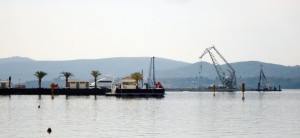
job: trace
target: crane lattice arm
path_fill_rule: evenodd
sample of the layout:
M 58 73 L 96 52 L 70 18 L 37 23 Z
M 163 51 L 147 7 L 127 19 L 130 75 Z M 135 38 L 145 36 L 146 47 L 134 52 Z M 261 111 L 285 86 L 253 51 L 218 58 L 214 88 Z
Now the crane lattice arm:
M 207 48 L 204 52 L 200 57 L 201 60 L 205 54 L 206 55 L 208 52 L 210 56 L 215 68 L 219 78 L 223 85 L 227 87 L 228 88 L 232 89 L 236 88 L 236 81 L 235 70 L 233 68 L 227 61 L 214 46 L 212 47 Z M 229 75 L 230 76 L 225 76 L 225 72 L 223 70 L 215 57 L 211 51 L 212 50 L 214 50 L 221 58 L 226 64 L 228 66 L 229 70 L 228 69 Z

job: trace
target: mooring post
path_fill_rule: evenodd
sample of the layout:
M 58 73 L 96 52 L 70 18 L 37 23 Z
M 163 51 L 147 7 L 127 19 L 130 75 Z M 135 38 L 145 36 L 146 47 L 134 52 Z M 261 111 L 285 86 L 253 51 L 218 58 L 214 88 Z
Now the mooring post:
M 215 96 L 216 87 L 214 83 L 213 88 L 213 93 L 214 91 L 213 96 Z
M 242 100 L 245 100 L 245 94 L 244 96 L 245 88 L 245 83 L 242 83 Z
M 52 97 L 51 95 L 52 99 L 54 99 L 54 83 L 51 83 L 51 93 Z
M 11 87 L 11 76 L 9 76 L 9 90 Z
M 52 99 L 54 99 L 54 89 L 58 87 L 58 84 L 51 83 L 51 91 Z

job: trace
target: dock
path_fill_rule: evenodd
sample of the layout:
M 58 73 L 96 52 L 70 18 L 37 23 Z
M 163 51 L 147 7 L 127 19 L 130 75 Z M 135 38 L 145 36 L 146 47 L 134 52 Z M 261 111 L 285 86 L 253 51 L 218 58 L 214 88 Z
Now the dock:
M 106 93 L 105 95 L 108 96 L 125 97 L 164 97 L 165 93 L 165 89 L 117 89 L 111 92 Z
M 165 94 L 165 89 L 117 89 L 113 92 L 109 89 L 55 89 L 53 95 L 93 95 L 112 96 L 121 97 L 125 96 L 132 97 L 163 97 Z M 0 95 L 52 95 L 51 90 L 50 88 L 43 88 L 39 89 L 37 88 L 33 88 L 17 89 L 13 88 L 11 89 L 0 89 Z
M 0 89 L 0 95 L 52 95 L 51 90 L 50 88 L 40 88 L 42 89 L 36 88 L 26 88 L 24 89 L 12 88 L 10 89 Z M 55 89 L 53 95 L 104 95 L 111 91 L 108 89 Z

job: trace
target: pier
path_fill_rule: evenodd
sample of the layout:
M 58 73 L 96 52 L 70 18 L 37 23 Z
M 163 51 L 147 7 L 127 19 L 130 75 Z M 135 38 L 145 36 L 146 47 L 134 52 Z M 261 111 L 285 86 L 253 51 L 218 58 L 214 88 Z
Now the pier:
M 164 97 L 165 93 L 165 89 L 115 89 L 117 90 L 107 93 L 106 92 L 106 96 L 110 96 L 125 97 Z
M 37 88 L 33 88 L 17 89 L 12 88 L 10 89 L 0 89 L 0 95 L 52 95 L 51 89 L 49 88 L 40 88 L 42 89 Z M 104 95 L 111 91 L 108 89 L 55 89 L 53 94 L 56 95 Z
M 111 96 L 115 96 L 120 97 L 124 96 L 149 97 L 163 97 L 165 93 L 165 89 L 117 89 L 113 92 L 112 93 L 110 89 L 56 89 L 53 91 L 53 95 L 94 95 Z M 52 95 L 51 89 L 49 88 L 40 88 L 42 89 L 34 88 L 27 88 L 25 89 L 0 89 L 0 95 Z

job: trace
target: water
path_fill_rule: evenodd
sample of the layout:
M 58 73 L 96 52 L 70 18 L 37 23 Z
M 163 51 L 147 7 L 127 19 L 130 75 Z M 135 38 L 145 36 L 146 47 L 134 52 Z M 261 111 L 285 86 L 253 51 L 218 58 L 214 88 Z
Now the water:
M 252 92 L 247 92 L 245 101 L 240 100 L 242 95 L 240 92 L 232 93 L 216 93 L 215 97 L 210 92 L 186 92 L 174 93 L 168 92 L 164 98 L 122 98 L 99 96 L 80 96 L 55 96 L 53 101 L 50 96 L 32 96 L 24 95 L 0 96 L 0 137 L 88 137 L 165 137 L 252 137 L 300 137 L 300 90 L 286 90 L 282 92 L 268 92 L 264 93 Z M 52 127 L 52 133 L 48 135 L 47 131 L 48 127 Z M 37 108 L 39 104 L 42 108 Z

